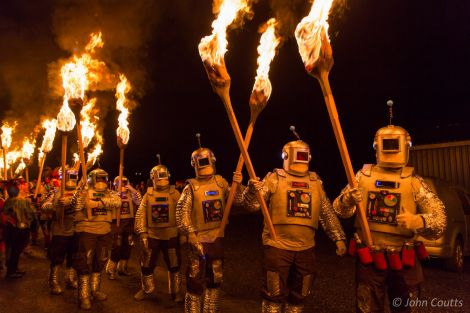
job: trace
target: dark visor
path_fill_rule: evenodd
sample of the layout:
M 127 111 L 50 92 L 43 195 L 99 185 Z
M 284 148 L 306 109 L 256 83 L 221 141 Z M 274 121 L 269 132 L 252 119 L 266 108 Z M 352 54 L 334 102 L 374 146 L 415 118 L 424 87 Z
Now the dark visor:
M 198 163 L 199 167 L 201 167 L 210 165 L 209 158 L 205 157 L 207 158 L 202 158 L 198 159 Z
M 107 176 L 97 176 L 96 178 L 96 182 L 107 182 Z
M 299 161 L 304 161 L 308 162 L 309 160 L 309 153 L 304 151 L 297 151 L 296 160 Z
M 382 150 L 385 151 L 395 151 L 399 150 L 399 139 L 383 139 L 382 142 Z
M 69 174 L 69 179 L 74 180 L 76 180 L 78 177 L 78 175 L 76 174 Z
M 165 178 L 169 177 L 168 176 L 166 171 L 160 171 L 162 172 L 157 172 L 157 174 L 159 179 Z

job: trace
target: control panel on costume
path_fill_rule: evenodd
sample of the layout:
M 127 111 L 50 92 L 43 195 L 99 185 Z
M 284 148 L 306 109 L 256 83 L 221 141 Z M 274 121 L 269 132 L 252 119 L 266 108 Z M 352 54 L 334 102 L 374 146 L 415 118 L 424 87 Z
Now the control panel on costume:
M 97 207 L 92 209 L 92 215 L 95 216 L 103 215 L 107 215 L 107 211 L 105 207 L 101 207 L 99 208 Z M 95 201 L 103 201 L 101 200 L 105 195 L 105 193 L 93 192 L 93 195 L 92 200 Z
M 287 190 L 287 217 L 293 217 L 306 218 L 311 219 L 312 217 L 311 193 L 301 190 Z M 300 183 L 292 182 L 291 186 L 292 185 L 294 188 L 295 184 L 306 184 L 304 183 Z M 308 183 L 306 187 L 308 189 Z
M 204 216 L 204 222 L 207 223 L 213 222 L 217 222 L 222 220 L 223 214 L 222 200 L 220 199 L 213 199 L 209 200 L 202 201 L 203 212 Z M 210 190 L 205 192 L 205 196 L 215 196 L 219 195 L 219 191 L 210 191 Z
M 165 203 L 160 203 L 152 204 L 151 207 L 152 217 L 152 221 L 156 223 L 169 223 L 169 209 L 168 198 L 166 197 L 156 197 L 155 201 L 158 202 L 167 202 Z
M 131 214 L 130 213 L 130 207 L 129 198 L 125 192 L 121 193 L 121 198 L 122 202 L 121 209 L 121 215 Z
M 382 190 L 380 191 L 369 191 L 368 195 L 367 208 L 367 216 L 368 220 L 373 222 L 380 223 L 388 224 L 397 225 L 396 217 L 400 211 L 401 193 L 392 193 L 387 190 Z

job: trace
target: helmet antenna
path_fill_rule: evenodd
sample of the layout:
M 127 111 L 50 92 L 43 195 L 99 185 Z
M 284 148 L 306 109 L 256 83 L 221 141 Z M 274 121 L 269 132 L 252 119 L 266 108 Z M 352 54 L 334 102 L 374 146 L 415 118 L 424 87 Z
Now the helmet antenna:
M 97 157 L 96 161 L 99 169 L 100 168 L 101 168 L 100 162 L 100 158 L 98 157 Z
M 387 103 L 387 104 L 389 111 L 389 125 L 392 125 L 393 113 L 393 104 L 394 104 L 392 100 L 388 100 Z
M 299 135 L 296 131 L 295 128 L 296 127 L 292 125 L 291 127 L 290 125 L 290 131 L 296 136 L 298 140 L 301 140 Z
M 201 137 L 200 133 L 196 133 L 197 141 L 198 139 L 199 148 L 202 148 L 201 143 L 200 137 Z
M 158 160 L 158 164 L 161 165 L 161 161 L 160 154 L 156 154 L 156 156 Z

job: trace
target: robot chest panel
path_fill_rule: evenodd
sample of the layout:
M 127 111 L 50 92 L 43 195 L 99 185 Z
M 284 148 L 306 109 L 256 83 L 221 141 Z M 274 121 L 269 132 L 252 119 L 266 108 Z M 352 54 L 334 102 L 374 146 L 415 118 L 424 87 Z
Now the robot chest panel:
M 121 214 L 128 214 L 132 213 L 130 211 L 130 203 L 128 198 L 126 196 L 126 199 L 122 199 L 121 212 Z
M 399 214 L 401 206 L 401 193 L 394 193 L 387 190 L 382 190 L 378 191 L 369 191 L 368 194 L 367 204 L 367 208 L 366 212 L 368 220 L 373 222 L 386 224 L 397 225 L 396 216 Z
M 290 190 L 287 190 L 287 217 L 294 217 L 310 219 L 312 218 L 312 193 L 307 190 L 294 189 Z
M 216 198 L 210 197 L 208 200 L 207 198 L 202 201 L 202 208 L 204 220 L 205 223 L 216 222 L 221 221 L 223 216 L 223 203 L 221 198 Z
M 152 222 L 159 224 L 168 223 L 170 222 L 170 207 L 168 202 L 159 202 L 155 203 L 151 203 L 151 214 Z

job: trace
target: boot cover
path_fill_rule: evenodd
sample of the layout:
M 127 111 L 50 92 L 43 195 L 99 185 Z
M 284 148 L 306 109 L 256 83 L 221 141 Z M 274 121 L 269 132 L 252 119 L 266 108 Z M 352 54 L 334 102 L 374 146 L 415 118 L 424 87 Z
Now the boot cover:
M 114 280 L 116 279 L 117 271 L 117 263 L 109 259 L 107 263 L 106 264 L 106 268 L 105 270 L 108 275 L 108 277 L 110 280 Z
M 294 305 L 286 302 L 285 313 L 302 313 L 304 309 L 304 305 L 302 304 L 298 305 Z
M 269 301 L 265 299 L 263 299 L 262 304 L 262 313 L 282 313 L 282 303 L 278 303 Z
M 50 293 L 54 295 L 59 295 L 63 293 L 63 291 L 60 285 L 59 280 L 60 265 L 56 265 L 52 266 L 50 270 L 49 279 Z
M 126 276 L 131 276 L 132 274 L 132 273 L 128 271 L 128 260 L 120 260 L 118 263 L 117 267 L 117 271 L 119 275 Z
M 219 311 L 219 299 L 220 289 L 218 288 L 207 288 L 205 291 L 204 296 L 203 313 L 218 313 Z
M 66 276 L 65 278 L 66 288 L 73 289 L 77 289 L 78 285 L 77 275 L 76 271 L 73 268 L 69 267 L 71 268 L 66 268 Z
M 99 272 L 93 272 L 91 275 L 91 292 L 94 300 L 95 299 L 101 301 L 106 300 L 107 298 L 107 296 L 104 292 L 100 291 L 101 279 L 101 273 Z
M 78 299 L 79 307 L 84 310 L 90 310 L 91 308 L 90 286 L 90 275 L 79 275 L 78 278 Z
M 197 295 L 187 292 L 185 296 L 184 313 L 201 313 L 201 307 L 202 297 L 201 295 Z

